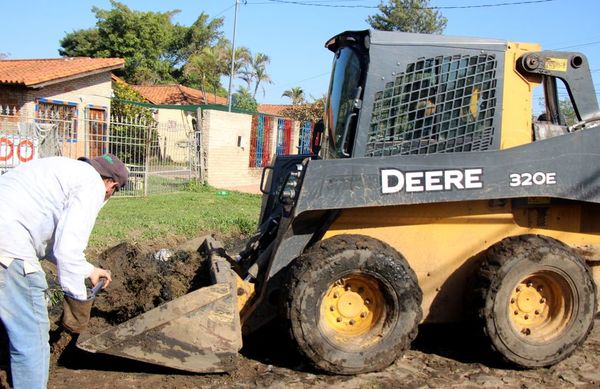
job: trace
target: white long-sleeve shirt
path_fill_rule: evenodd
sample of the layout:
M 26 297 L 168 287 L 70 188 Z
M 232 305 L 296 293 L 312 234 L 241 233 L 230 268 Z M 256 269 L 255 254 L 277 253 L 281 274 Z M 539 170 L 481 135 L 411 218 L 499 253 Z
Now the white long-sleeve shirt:
M 97 216 L 104 203 L 105 187 L 102 178 L 92 166 L 85 162 L 63 157 L 50 157 L 31 161 L 21 165 L 0 176 L 0 262 L 7 266 L 14 258 L 24 260 L 26 272 L 42 271 L 39 260 L 46 258 L 57 265 L 59 283 L 64 291 L 80 299 L 86 299 L 85 278 L 89 276 L 95 267 L 86 260 L 84 253 Z

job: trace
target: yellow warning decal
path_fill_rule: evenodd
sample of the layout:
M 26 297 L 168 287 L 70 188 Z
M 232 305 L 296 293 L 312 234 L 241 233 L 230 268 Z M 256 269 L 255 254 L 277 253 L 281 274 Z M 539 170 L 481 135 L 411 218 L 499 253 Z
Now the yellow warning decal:
M 559 58 L 546 58 L 545 64 L 544 66 L 545 70 L 556 71 L 566 72 L 567 70 L 567 59 Z

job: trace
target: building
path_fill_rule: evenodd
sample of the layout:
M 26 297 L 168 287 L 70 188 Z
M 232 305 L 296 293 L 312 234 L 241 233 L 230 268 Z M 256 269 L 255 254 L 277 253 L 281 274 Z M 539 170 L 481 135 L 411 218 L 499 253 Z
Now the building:
M 81 155 L 94 156 L 106 152 L 107 124 L 110 113 L 110 100 L 112 95 L 111 72 L 124 67 L 124 60 L 119 58 L 98 58 L 78 57 L 72 58 L 0 60 L 0 161 L 1 167 L 11 167 L 22 162 L 37 158 L 39 154 L 76 156 Z

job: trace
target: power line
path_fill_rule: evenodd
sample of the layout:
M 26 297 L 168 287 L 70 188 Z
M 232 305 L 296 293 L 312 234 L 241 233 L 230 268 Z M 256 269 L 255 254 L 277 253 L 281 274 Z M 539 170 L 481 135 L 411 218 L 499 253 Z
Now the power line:
M 213 16 L 213 19 L 223 14 L 232 8 L 235 7 L 235 4 L 233 4 L 222 11 Z
M 588 46 L 598 44 L 600 43 L 600 41 L 592 41 L 594 42 L 589 42 L 581 44 L 562 47 L 560 47 L 553 50 L 562 50 L 579 47 Z
M 322 77 L 331 73 L 328 71 L 323 73 L 306 78 L 295 82 L 287 83 L 283 85 L 280 86 L 282 87 L 286 87 L 292 85 L 296 85 L 301 83 L 307 81 Z
M 535 4 L 551 2 L 556 0 L 531 0 L 529 1 L 525 1 L 509 2 L 475 5 L 445 6 L 437 6 L 423 7 L 419 9 L 433 9 L 437 10 L 450 9 L 460 9 L 483 8 L 518 5 Z M 362 8 L 375 9 L 380 6 L 364 5 L 349 5 L 327 4 L 331 1 L 310 1 L 288 0 L 267 0 L 268 3 L 275 3 L 318 7 L 341 8 Z M 253 4 L 267 4 L 263 2 L 264 3 L 250 3 Z

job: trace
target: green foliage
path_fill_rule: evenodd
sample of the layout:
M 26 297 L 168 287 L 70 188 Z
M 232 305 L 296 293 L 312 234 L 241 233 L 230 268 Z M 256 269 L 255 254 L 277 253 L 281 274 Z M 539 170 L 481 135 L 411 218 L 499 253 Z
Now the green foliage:
M 152 116 L 152 110 L 149 108 L 137 105 L 128 104 L 126 101 L 141 102 L 145 102 L 145 99 L 136 91 L 128 85 L 120 82 L 114 82 L 112 86 L 114 94 L 114 98 L 111 105 L 111 115 L 120 118 L 126 118 L 141 117 L 146 121 L 151 122 L 154 120 Z
M 213 93 L 220 88 L 220 77 L 229 73 L 227 65 L 230 54 L 228 51 L 228 45 L 224 40 L 213 46 L 207 46 L 189 56 L 186 63 L 183 68 L 183 77 L 185 84 L 199 89 L 205 92 L 208 91 Z
M 315 100 L 311 103 L 308 103 L 293 105 L 284 110 L 283 113 L 284 116 L 295 120 L 302 121 L 307 121 L 316 122 L 319 120 L 323 119 L 325 110 L 324 106 L 325 106 L 326 97 L 324 96 L 320 98 Z
M 101 40 L 99 32 L 95 27 L 90 29 L 84 29 L 75 31 L 66 35 L 60 42 L 61 47 L 58 52 L 62 56 L 68 56 L 73 57 L 77 56 L 94 57 L 96 56 L 96 48 L 101 46 Z
M 443 33 L 447 23 L 447 19 L 439 12 L 429 7 L 429 0 L 389 0 L 385 5 L 382 1 L 378 7 L 380 13 L 374 15 L 368 16 L 367 21 L 374 29 L 388 31 L 398 31 L 418 33 Z
M 568 126 L 572 126 L 578 121 L 572 104 L 570 98 L 566 98 L 559 100 L 559 109 L 560 113 L 564 118 Z
M 110 152 L 116 154 L 127 164 L 141 164 L 146 158 L 147 150 L 146 145 L 148 137 L 151 141 L 151 145 L 158 145 L 158 133 L 156 127 L 157 122 L 152 115 L 152 109 L 129 103 L 126 101 L 141 102 L 145 101 L 139 94 L 128 85 L 117 82 L 113 83 L 114 98 L 111 104 L 111 115 L 117 123 L 111 124 L 109 144 L 111 148 Z M 153 150 L 159 150 L 159 147 L 152 147 Z M 129 142 L 123 142 L 124 139 L 129 139 Z
M 202 233 L 214 232 L 228 236 L 239 233 L 249 234 L 255 231 L 260 210 L 260 196 L 230 191 L 227 196 L 220 196 L 217 189 L 199 184 L 190 184 L 190 191 L 171 194 L 157 195 L 141 198 L 112 198 L 101 210 L 90 239 L 89 250 L 97 252 L 124 241 L 141 244 L 167 237 L 176 237 L 187 240 Z
M 201 52 L 206 48 L 215 46 L 226 42 L 220 29 L 223 27 L 223 18 L 217 18 L 210 21 L 208 15 L 202 12 L 190 28 L 178 25 L 173 26 L 172 37 L 168 51 L 168 55 L 174 65 L 182 65 L 186 63 L 192 55 Z
M 247 84 L 249 90 L 253 82 L 254 86 L 252 96 L 255 100 L 260 83 L 273 83 L 267 72 L 266 67 L 270 62 L 268 55 L 259 52 L 253 58 L 249 51 L 246 60 L 245 68 L 241 71 L 241 77 Z M 264 94 L 264 85 L 263 87 L 263 96 Z
M 219 44 L 227 45 L 220 30 L 223 24 L 223 18 L 210 19 L 203 12 L 190 27 L 172 24 L 172 17 L 177 14 L 178 10 L 163 12 L 143 12 L 132 10 L 122 3 L 111 0 L 112 9 L 106 10 L 95 7 L 91 8 L 97 20 L 94 28 L 78 30 L 67 34 L 60 42 L 59 53 L 64 56 L 115 57 L 125 58 L 125 66 L 122 76 L 127 82 L 139 84 L 151 84 L 169 82 L 184 82 L 193 71 L 188 71 L 188 76 L 184 75 L 184 68 L 192 56 L 201 54 L 204 49 L 213 47 Z M 210 68 L 210 80 L 218 80 L 209 85 L 212 91 L 219 86 L 218 79 L 224 73 L 220 69 Z M 201 79 L 206 77 L 206 71 L 202 74 L 191 77 Z
M 287 97 L 291 99 L 292 103 L 292 105 L 298 105 L 304 103 L 305 98 L 304 97 L 304 92 L 302 88 L 298 86 L 297 86 L 283 92 L 282 97 Z
M 239 87 L 237 92 L 232 95 L 232 103 L 233 107 L 238 109 L 252 112 L 256 112 L 258 107 L 258 103 L 257 102 L 247 89 L 243 87 Z
M 61 39 L 59 53 L 64 56 L 115 57 L 125 58 L 125 67 L 120 75 L 129 83 L 140 84 L 180 83 L 203 91 L 225 96 L 225 91 L 221 84 L 221 76 L 230 76 L 231 66 L 231 45 L 222 32 L 223 18 L 210 19 L 203 11 L 190 27 L 173 24 L 172 19 L 179 11 L 155 12 L 143 12 L 132 10 L 122 3 L 111 0 L 111 10 L 105 10 L 93 6 L 92 11 L 96 18 L 96 24 L 93 28 L 77 30 L 67 34 Z M 248 48 L 240 47 L 235 50 L 234 78 L 240 77 L 248 83 L 248 90 L 252 90 L 254 99 L 260 87 L 272 82 L 265 68 L 270 60 L 265 53 L 257 53 L 254 57 Z
M 124 75 L 127 81 L 137 83 L 145 83 L 172 79 L 169 73 L 170 65 L 165 56 L 174 36 L 174 28 L 171 22 L 171 18 L 180 11 L 158 12 L 143 12 L 131 10 L 124 4 L 111 0 L 112 10 L 104 10 L 94 6 L 92 10 L 97 20 L 95 29 L 79 30 L 66 35 L 60 42 L 62 48 L 58 53 L 67 56 L 118 57 L 125 58 L 125 68 Z

